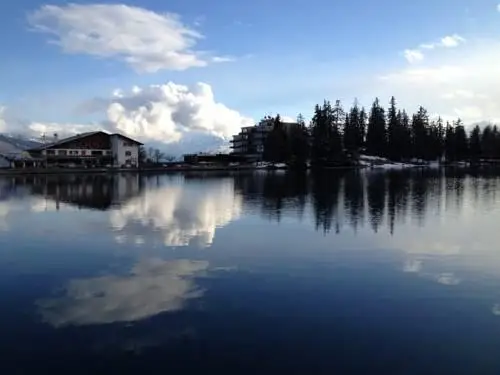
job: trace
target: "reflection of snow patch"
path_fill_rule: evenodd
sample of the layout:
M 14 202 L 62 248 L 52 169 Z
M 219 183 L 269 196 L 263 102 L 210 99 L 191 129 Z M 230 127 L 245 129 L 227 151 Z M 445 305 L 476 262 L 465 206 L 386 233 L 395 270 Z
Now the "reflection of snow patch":
M 420 260 L 407 260 L 404 265 L 404 269 L 403 267 L 404 272 L 411 273 L 418 273 L 421 271 L 423 262 Z
M 45 321 L 55 326 L 73 325 L 106 324 L 116 322 L 127 322 L 145 319 L 163 312 L 181 310 L 189 299 L 201 297 L 204 293 L 196 285 L 193 280 L 194 275 L 207 269 L 209 263 L 205 261 L 178 260 L 169 262 L 158 259 L 148 259 L 140 262 L 134 266 L 129 275 L 124 276 L 110 275 L 87 279 L 76 279 L 69 282 L 65 289 L 65 295 L 59 298 L 42 300 L 38 302 L 41 313 Z
M 438 275 L 436 279 L 440 284 L 447 285 L 451 286 L 460 284 L 461 280 L 458 278 L 452 273 L 443 273 L 439 275 Z

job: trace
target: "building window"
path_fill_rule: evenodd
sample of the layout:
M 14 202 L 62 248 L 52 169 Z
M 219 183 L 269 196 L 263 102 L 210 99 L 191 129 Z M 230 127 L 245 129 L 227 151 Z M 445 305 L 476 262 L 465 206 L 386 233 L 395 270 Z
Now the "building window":
M 130 151 L 126 151 L 125 154 L 125 156 L 131 156 L 132 154 L 132 152 Z
M 92 151 L 91 154 L 93 156 L 101 156 L 103 155 L 103 151 Z
M 55 155 L 55 150 L 46 150 L 46 154 L 49 155 Z

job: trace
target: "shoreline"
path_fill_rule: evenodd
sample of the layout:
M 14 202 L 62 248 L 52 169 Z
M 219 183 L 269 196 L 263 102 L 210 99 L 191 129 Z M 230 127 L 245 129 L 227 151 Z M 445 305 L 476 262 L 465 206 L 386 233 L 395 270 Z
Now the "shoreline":
M 325 167 L 311 167 L 295 169 L 296 168 L 261 168 L 253 166 L 225 167 L 226 166 L 214 167 L 199 167 L 195 166 L 191 167 L 186 166 L 184 167 L 134 168 L 42 168 L 10 169 L 0 169 L 0 176 L 19 175 L 39 175 L 62 174 L 106 174 L 129 173 L 163 173 L 167 174 L 171 173 L 196 172 L 229 172 L 252 171 L 284 171 L 307 170 L 319 169 L 330 170 L 388 170 L 401 170 L 425 168 L 425 169 L 446 168 L 481 167 L 499 166 L 496 164 L 487 164 L 473 165 L 466 166 L 462 165 L 443 164 L 438 166 L 424 165 L 408 165 L 391 168 L 385 168 L 377 165 L 369 166 L 364 165 Z

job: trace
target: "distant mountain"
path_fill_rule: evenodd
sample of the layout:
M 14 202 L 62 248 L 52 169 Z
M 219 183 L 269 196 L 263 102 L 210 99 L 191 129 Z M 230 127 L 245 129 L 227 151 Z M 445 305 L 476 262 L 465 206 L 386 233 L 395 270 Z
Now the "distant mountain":
M 21 136 L 17 136 L 2 134 L 0 134 L 0 154 L 17 154 L 23 151 L 28 149 L 38 147 L 42 143 L 31 140 L 25 138 Z

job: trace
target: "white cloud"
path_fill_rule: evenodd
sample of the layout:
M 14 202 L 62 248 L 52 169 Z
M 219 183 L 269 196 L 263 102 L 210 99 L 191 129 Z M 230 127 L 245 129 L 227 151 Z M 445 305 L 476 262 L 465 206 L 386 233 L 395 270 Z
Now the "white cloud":
M 187 300 L 202 297 L 203 291 L 197 287 L 193 279 L 195 275 L 208 269 L 208 262 L 187 260 L 166 261 L 159 259 L 145 259 L 134 266 L 129 275 L 124 276 L 110 275 L 86 279 L 76 279 L 69 282 L 62 297 L 37 301 L 40 311 L 45 321 L 54 326 L 102 324 L 108 324 L 116 322 L 130 322 L 145 319 L 164 312 L 175 311 L 183 309 Z
M 458 46 L 466 42 L 465 38 L 464 38 L 457 34 L 446 36 L 440 39 L 439 41 L 431 43 L 425 43 L 420 45 L 419 48 L 413 49 L 407 49 L 404 51 L 404 55 L 407 61 L 411 64 L 421 62 L 425 57 L 422 50 L 434 50 L 440 48 L 453 48 Z
M 232 62 L 236 60 L 236 58 L 229 56 L 216 56 L 211 59 L 213 61 L 211 62 L 217 63 L 228 62 Z
M 4 116 L 6 108 L 2 106 L 0 106 L 0 132 L 4 132 L 6 130 L 7 126 L 6 122 L 4 118 Z
M 450 48 L 457 47 L 460 43 L 465 43 L 465 39 L 457 34 L 453 34 L 455 35 L 447 36 L 441 39 L 440 44 L 443 47 Z
M 424 58 L 424 56 L 422 52 L 418 50 L 412 50 L 408 49 L 404 51 L 404 55 L 408 62 L 410 63 L 414 63 L 422 61 Z
M 94 100 L 92 106 L 98 110 L 106 106 L 107 117 L 106 126 L 136 137 L 169 143 L 181 140 L 184 134 L 190 132 L 198 132 L 212 135 L 226 140 L 238 132 L 241 127 L 253 123 L 252 119 L 243 116 L 222 104 L 215 101 L 214 94 L 210 85 L 201 82 L 191 88 L 171 82 L 163 85 L 153 85 L 143 88 L 135 87 L 132 91 L 127 93 L 122 92 L 120 97 L 115 96 L 109 100 L 103 99 Z
M 490 121 L 495 123 L 500 122 L 500 103 L 497 99 L 500 95 L 500 87 L 493 82 L 500 82 L 500 66 L 497 62 L 500 58 L 500 42 L 492 40 L 473 40 L 459 50 L 453 51 L 442 49 L 430 59 L 418 66 L 408 66 L 380 77 L 384 82 L 383 89 L 387 98 L 394 94 L 402 105 L 410 110 L 422 105 L 432 113 L 438 114 L 445 118 L 456 118 L 460 116 L 467 125 L 477 121 Z M 377 88 L 377 95 L 382 96 L 381 89 Z
M 497 11 L 500 12 L 500 2 L 497 6 Z
M 183 140 L 187 135 L 195 133 L 207 135 L 227 140 L 242 127 L 253 123 L 253 119 L 243 116 L 239 113 L 216 101 L 211 86 L 205 83 L 198 83 L 192 87 L 177 84 L 171 82 L 161 85 L 152 85 L 144 88 L 134 87 L 128 92 L 120 89 L 114 90 L 112 97 L 108 98 L 97 98 L 83 104 L 81 110 L 88 113 L 105 113 L 106 120 L 101 123 L 105 129 L 122 132 L 132 137 L 136 137 L 145 141 L 156 141 L 166 143 L 174 143 Z
M 202 189 L 196 184 L 181 179 L 158 189 L 152 187 L 140 196 L 129 200 L 118 209 L 111 213 L 110 220 L 117 241 L 137 243 L 137 239 L 154 243 L 158 241 L 165 246 L 186 246 L 190 244 L 203 248 L 211 245 L 215 237 L 216 229 L 226 225 L 240 216 L 242 207 L 241 197 L 235 194 L 232 179 L 220 179 L 205 183 Z
M 75 54 L 86 54 L 102 58 L 116 58 L 124 61 L 140 72 L 155 72 L 163 69 L 182 70 L 193 67 L 201 67 L 207 65 L 208 61 L 217 62 L 217 59 L 224 60 L 224 58 L 208 58 L 207 54 L 194 50 L 197 41 L 203 37 L 199 32 L 182 23 L 178 15 L 170 13 L 158 13 L 142 8 L 120 4 L 70 4 L 62 6 L 45 5 L 28 15 L 28 21 L 35 30 L 53 36 L 51 42 L 60 46 L 65 52 Z

